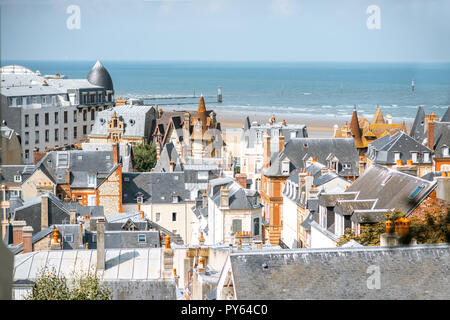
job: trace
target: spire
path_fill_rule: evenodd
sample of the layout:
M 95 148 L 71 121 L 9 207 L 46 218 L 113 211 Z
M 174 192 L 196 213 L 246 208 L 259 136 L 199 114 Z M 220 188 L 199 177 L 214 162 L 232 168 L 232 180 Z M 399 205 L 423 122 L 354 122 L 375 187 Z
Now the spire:
M 201 94 L 200 99 L 197 112 L 200 113 L 206 113 L 206 110 L 205 103 L 203 95 L 202 96 Z
M 447 110 L 443 116 L 440 121 L 443 122 L 450 122 L 450 105 L 447 109 Z
M 207 115 L 204 98 L 202 94 L 201 94 L 197 112 L 197 116 L 200 120 L 202 125 L 202 130 L 203 134 L 206 130 L 207 120 Z
M 354 108 L 350 125 L 350 129 L 353 136 L 354 137 L 355 145 L 358 148 L 362 146 L 363 145 L 361 137 L 361 130 L 359 124 L 356 108 L 356 104 L 354 107 Z
M 422 141 L 424 137 L 425 131 L 424 123 L 425 121 L 425 113 L 423 107 L 424 106 L 419 106 L 413 125 L 410 132 L 410 136 L 419 141 Z
M 373 119 L 372 124 L 385 124 L 385 119 L 384 121 L 383 115 L 381 110 L 378 105 Z

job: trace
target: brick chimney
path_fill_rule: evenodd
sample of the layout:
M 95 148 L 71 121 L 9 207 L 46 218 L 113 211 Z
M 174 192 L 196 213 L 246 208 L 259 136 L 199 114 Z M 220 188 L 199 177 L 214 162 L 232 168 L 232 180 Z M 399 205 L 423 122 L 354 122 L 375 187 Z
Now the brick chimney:
M 311 197 L 311 191 L 313 184 L 313 180 L 314 180 L 313 176 L 312 176 L 308 174 L 308 175 L 305 176 L 305 187 L 306 197 L 305 201 L 309 198 Z
M 279 149 L 278 147 L 279 152 L 282 152 L 284 148 L 285 141 L 284 134 L 283 136 L 282 132 L 280 132 L 279 139 Z
M 49 227 L 49 213 L 48 215 L 49 201 L 48 194 L 43 194 L 41 197 L 41 230 L 43 230 Z
M 247 187 L 247 176 L 244 174 L 236 174 L 235 177 L 236 180 L 242 187 L 246 189 Z
M 13 237 L 13 246 L 16 246 L 22 243 L 23 241 L 23 229 L 26 225 L 26 222 L 24 221 L 12 221 Z
M 306 174 L 305 170 L 299 170 L 298 178 L 299 182 L 299 186 L 298 190 L 299 194 L 299 198 L 300 196 L 301 198 L 302 186 L 306 184 Z
M 33 228 L 30 226 L 26 226 L 22 228 L 23 236 L 23 253 L 33 252 L 32 240 L 32 236 Z
M 113 161 L 114 165 L 118 164 L 119 162 L 119 145 L 118 143 L 114 143 L 112 144 L 113 154 Z
M 431 116 L 427 116 L 427 122 L 428 126 L 427 133 L 427 144 L 428 148 L 434 151 L 434 118 Z
M 97 220 L 97 270 L 105 270 L 105 218 L 100 216 Z
M 229 207 L 229 191 L 228 186 L 222 186 L 220 192 L 220 207 L 227 208 Z
M 170 159 L 170 163 L 169 172 L 174 172 L 175 165 L 173 159 Z
M 265 169 L 269 167 L 270 163 L 270 158 L 271 154 L 270 147 L 270 137 L 268 133 L 266 131 L 264 135 L 264 142 L 263 140 L 264 147 L 263 145 L 264 151 L 263 162 L 263 166 Z

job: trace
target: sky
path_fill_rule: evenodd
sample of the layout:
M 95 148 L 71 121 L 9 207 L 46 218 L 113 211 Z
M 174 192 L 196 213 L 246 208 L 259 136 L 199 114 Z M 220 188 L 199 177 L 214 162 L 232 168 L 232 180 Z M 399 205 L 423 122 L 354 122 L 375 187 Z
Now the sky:
M 304 61 L 381 62 L 450 62 L 450 1 L 446 0 L 234 0 L 0 0 L 1 17 L 0 52 L 2 60 L 169 60 L 196 61 Z

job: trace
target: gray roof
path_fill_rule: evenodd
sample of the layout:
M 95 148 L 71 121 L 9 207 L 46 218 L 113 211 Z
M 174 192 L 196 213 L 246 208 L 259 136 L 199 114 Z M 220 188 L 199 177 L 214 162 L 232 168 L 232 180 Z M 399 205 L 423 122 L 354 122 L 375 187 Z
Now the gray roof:
M 152 170 L 152 171 L 157 172 L 169 172 L 170 170 L 170 163 L 171 159 L 175 164 L 174 171 L 183 171 L 183 165 L 180 157 L 173 143 L 171 142 L 165 144 L 160 154 L 160 156 L 155 166 Z
M 335 207 L 339 200 L 354 200 L 357 195 L 357 192 L 345 192 L 335 193 L 329 192 L 331 193 L 321 193 L 318 198 L 319 199 L 318 201 L 319 205 L 326 207 Z
M 449 148 L 450 150 L 450 120 L 449 118 L 448 122 L 435 122 L 434 127 L 434 154 L 435 158 L 443 158 L 443 148 Z
M 22 180 L 25 180 L 28 176 L 29 178 L 29 174 L 26 168 L 31 167 L 31 168 L 34 166 L 16 165 L 1 165 L 0 168 L 0 184 L 16 184 L 20 185 L 20 182 L 15 182 L 14 178 L 16 175 L 20 175 Z
M 123 173 L 122 176 L 122 202 L 128 204 L 128 203 L 137 204 L 137 197 L 139 196 L 143 197 L 143 203 L 147 203 L 150 201 L 151 193 L 151 172 L 134 172 L 132 173 Z
M 353 214 L 351 217 L 351 221 L 361 224 L 365 224 L 370 223 L 370 224 L 379 222 L 383 220 L 383 215 L 389 210 L 383 209 L 379 209 L 377 210 L 354 210 Z
M 372 209 L 374 204 L 376 200 L 341 200 L 336 204 L 335 208 L 335 212 L 343 216 L 351 216 L 354 212 L 356 210 L 367 210 Z
M 306 162 L 311 158 L 316 157 L 317 161 L 325 166 L 329 166 L 331 160 L 335 157 L 339 160 L 339 167 L 337 173 L 341 176 L 359 176 L 359 155 L 354 143 L 354 138 L 295 138 L 287 142 L 279 157 L 282 160 L 287 157 L 296 169 L 306 169 Z M 343 164 L 349 164 L 351 168 L 345 169 Z
M 263 252 L 254 252 L 232 253 L 230 257 L 235 294 L 238 300 L 304 299 L 395 299 L 450 299 L 450 282 L 444 281 L 450 273 L 450 247 L 447 243 L 440 245 L 425 245 L 406 247 L 362 247 L 314 249 L 278 250 Z M 370 276 L 374 274 L 374 270 L 380 270 L 380 289 L 370 289 Z
M 229 210 L 235 210 L 254 209 L 262 207 L 259 201 L 259 193 L 256 191 L 250 193 L 245 189 L 238 183 L 234 179 L 227 177 L 223 178 L 219 178 L 210 180 L 210 187 L 207 192 L 208 196 L 212 199 L 217 206 L 220 206 L 220 193 L 221 187 L 228 187 L 229 191 Z
M 97 60 L 97 61 L 93 67 L 90 71 L 87 77 L 87 80 L 92 84 L 103 87 L 107 90 L 113 90 L 113 83 L 111 77 L 109 73 L 99 60 Z
M 400 153 L 400 159 L 404 164 L 408 160 L 412 160 L 412 153 L 415 152 L 419 154 L 417 158 L 417 163 L 431 163 L 431 156 L 432 150 L 402 131 L 397 131 L 394 135 L 387 134 L 369 144 L 366 156 L 374 162 L 380 164 L 395 164 L 395 153 Z M 429 158 L 429 162 L 424 162 L 423 153 L 428 152 L 430 156 Z
M 424 126 L 425 120 L 425 112 L 423 107 L 419 106 L 413 125 L 410 132 L 411 137 L 420 142 L 423 142 L 426 136 L 425 133 L 425 124 Z
M 113 155 L 112 151 L 96 151 L 74 150 L 68 151 L 52 151 L 46 154 L 35 167 L 34 171 L 41 169 L 51 180 L 57 184 L 65 184 L 70 183 L 71 188 L 89 188 L 88 181 L 88 174 L 95 174 L 97 178 L 96 187 L 102 184 L 112 172 L 114 172 L 119 165 L 120 164 L 114 165 Z M 59 158 L 66 155 L 67 155 L 68 161 L 68 166 L 59 165 Z M 70 171 L 70 181 L 67 180 L 67 166 Z
M 155 108 L 151 106 L 138 106 L 123 105 L 101 111 L 97 115 L 90 136 L 107 136 L 108 128 L 108 123 L 110 122 L 114 112 L 124 124 L 124 128 L 123 137 L 142 137 L 148 140 L 151 133 L 151 118 Z
M 414 210 L 434 189 L 437 185 L 437 181 L 428 181 L 399 171 L 386 168 L 375 164 L 366 169 L 363 175 L 356 180 L 344 193 L 357 193 L 355 200 L 360 200 L 377 199 L 372 209 L 398 209 L 408 214 Z M 419 191 L 413 198 L 409 198 L 415 191 Z
M 440 120 L 440 122 L 450 122 L 450 106 L 449 106 L 444 114 Z

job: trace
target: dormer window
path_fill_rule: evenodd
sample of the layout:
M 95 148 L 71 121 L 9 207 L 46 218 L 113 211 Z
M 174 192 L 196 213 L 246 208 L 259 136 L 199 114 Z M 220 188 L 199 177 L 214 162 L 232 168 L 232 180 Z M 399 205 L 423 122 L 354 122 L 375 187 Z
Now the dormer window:
M 418 155 L 418 153 L 417 152 L 413 152 L 412 155 L 412 161 L 413 163 L 417 163 Z
M 175 196 L 172 196 L 172 202 L 174 203 L 178 203 L 179 201 L 179 197 L 177 195 L 173 195 Z
M 289 174 L 289 167 L 290 169 L 289 163 L 290 165 L 289 161 L 283 161 L 282 164 L 282 174 Z
M 424 155 L 423 161 L 425 162 L 429 162 L 430 160 L 429 156 L 430 156 L 429 152 L 424 152 L 423 157 Z
M 22 179 L 21 175 L 15 175 L 14 178 L 14 182 L 21 182 L 22 180 Z
M 445 145 L 442 149 L 442 153 L 443 157 L 449 157 L 449 148 L 446 146 Z
M 394 159 L 395 161 L 400 160 L 400 153 L 398 152 L 394 152 Z
M 95 187 L 96 185 L 96 175 L 94 174 L 89 174 L 88 177 L 88 186 L 91 187 Z

